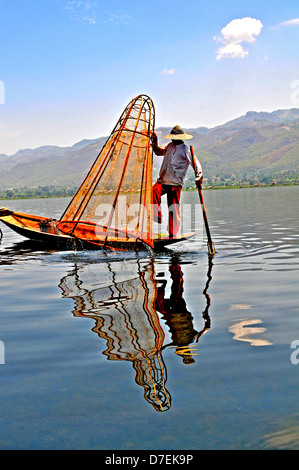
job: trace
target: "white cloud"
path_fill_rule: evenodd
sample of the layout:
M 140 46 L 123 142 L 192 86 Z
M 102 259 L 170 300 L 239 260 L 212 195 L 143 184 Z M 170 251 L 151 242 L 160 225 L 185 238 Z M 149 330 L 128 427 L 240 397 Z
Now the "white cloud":
M 91 0 L 69 0 L 65 2 L 64 10 L 69 11 L 73 18 L 78 21 L 82 21 L 86 22 L 90 24 L 109 23 L 120 24 L 128 24 L 131 17 L 127 14 L 123 15 L 120 15 L 109 12 L 104 12 L 99 10 L 99 6 L 97 1 Z
M 248 51 L 244 49 L 242 43 L 254 43 L 257 37 L 261 32 L 263 25 L 261 21 L 255 18 L 245 17 L 246 18 L 234 19 L 221 30 L 221 35 L 213 39 L 222 44 L 217 51 L 216 59 L 219 60 L 223 58 L 243 58 L 248 55 Z
M 87 0 L 70 0 L 66 2 L 64 9 L 70 11 L 76 20 L 82 20 L 94 25 L 97 21 L 97 4 L 95 1 Z
M 294 18 L 296 19 L 292 19 L 281 23 L 277 26 L 288 26 L 299 25 L 299 18 Z
M 219 60 L 226 57 L 233 58 L 243 58 L 247 56 L 248 55 L 248 51 L 244 50 L 243 46 L 241 44 L 235 43 L 229 43 L 219 48 L 217 52 L 218 53 L 216 59 Z
M 172 68 L 170 69 L 165 69 L 167 68 L 163 69 L 161 73 L 167 75 L 173 75 L 176 71 L 176 70 Z
M 104 17 L 102 21 L 104 23 L 126 24 L 128 24 L 131 17 L 130 15 L 119 15 L 111 13 L 109 13 L 106 20 Z

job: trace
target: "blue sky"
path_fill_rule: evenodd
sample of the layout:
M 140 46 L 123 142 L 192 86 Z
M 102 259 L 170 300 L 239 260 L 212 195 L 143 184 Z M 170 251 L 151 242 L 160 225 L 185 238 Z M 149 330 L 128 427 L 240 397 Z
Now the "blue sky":
M 150 0 L 0 0 L 1 65 L 0 70 L 0 153 L 12 154 L 21 149 L 49 145 L 69 146 L 83 139 L 95 138 L 109 134 L 127 103 L 134 97 L 142 93 L 151 96 L 156 107 L 156 126 L 172 126 L 179 123 L 182 127 L 216 126 L 252 110 L 261 111 L 299 107 L 299 6 L 297 0 L 272 1 L 196 0 Z

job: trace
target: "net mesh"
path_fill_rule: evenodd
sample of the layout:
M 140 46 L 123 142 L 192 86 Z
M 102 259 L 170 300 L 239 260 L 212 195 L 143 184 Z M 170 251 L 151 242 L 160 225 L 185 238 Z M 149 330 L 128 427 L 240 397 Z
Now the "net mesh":
M 154 107 L 150 98 L 145 95 L 140 95 L 132 100 L 125 109 L 118 122 L 83 182 L 59 221 L 59 229 L 76 237 L 109 247 L 125 245 L 129 243 L 133 245 L 139 241 L 153 248 L 151 205 L 152 207 L 152 152 L 150 142 L 150 136 L 154 129 Z

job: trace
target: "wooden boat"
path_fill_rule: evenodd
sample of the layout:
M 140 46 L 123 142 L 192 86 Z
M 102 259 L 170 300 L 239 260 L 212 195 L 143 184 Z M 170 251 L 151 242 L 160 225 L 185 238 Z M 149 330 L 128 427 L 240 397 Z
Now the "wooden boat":
M 0 221 L 21 235 L 31 239 L 43 242 L 61 248 L 95 249 L 106 248 L 113 250 L 152 250 L 161 248 L 194 237 L 194 233 L 187 234 L 171 239 L 168 235 L 160 236 L 153 234 L 152 197 L 152 151 L 150 140 L 154 127 L 155 112 L 152 101 L 147 95 L 139 95 L 128 104 L 84 180 L 59 220 L 11 211 L 5 208 L 0 209 Z
M 92 224 L 78 224 L 76 234 L 72 236 L 64 233 L 59 228 L 59 222 L 53 219 L 27 214 L 12 211 L 6 208 L 0 208 L 0 221 L 20 235 L 37 242 L 41 242 L 50 247 L 54 247 L 58 249 L 84 249 L 91 250 L 103 248 L 102 238 L 98 239 L 97 234 L 98 227 Z M 112 240 L 109 241 L 109 248 L 122 251 L 126 249 L 137 250 L 147 249 L 142 242 L 134 237 L 129 238 L 125 236 L 116 238 L 113 244 Z M 169 238 L 166 234 L 154 236 L 154 250 L 159 250 L 165 247 L 194 237 L 196 233 L 187 233 L 175 238 Z M 81 230 L 82 235 L 78 234 Z

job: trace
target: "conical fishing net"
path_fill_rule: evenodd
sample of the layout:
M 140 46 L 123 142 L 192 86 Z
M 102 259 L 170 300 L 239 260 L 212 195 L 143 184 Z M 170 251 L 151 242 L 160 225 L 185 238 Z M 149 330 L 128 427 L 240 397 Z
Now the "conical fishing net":
M 154 107 L 150 97 L 141 95 L 130 101 L 83 182 L 60 219 L 58 226 L 61 231 L 76 238 L 89 241 L 102 246 L 119 249 L 135 248 L 138 246 L 153 247 L 152 222 L 151 208 L 152 204 L 152 152 L 150 142 L 150 136 L 154 129 Z

